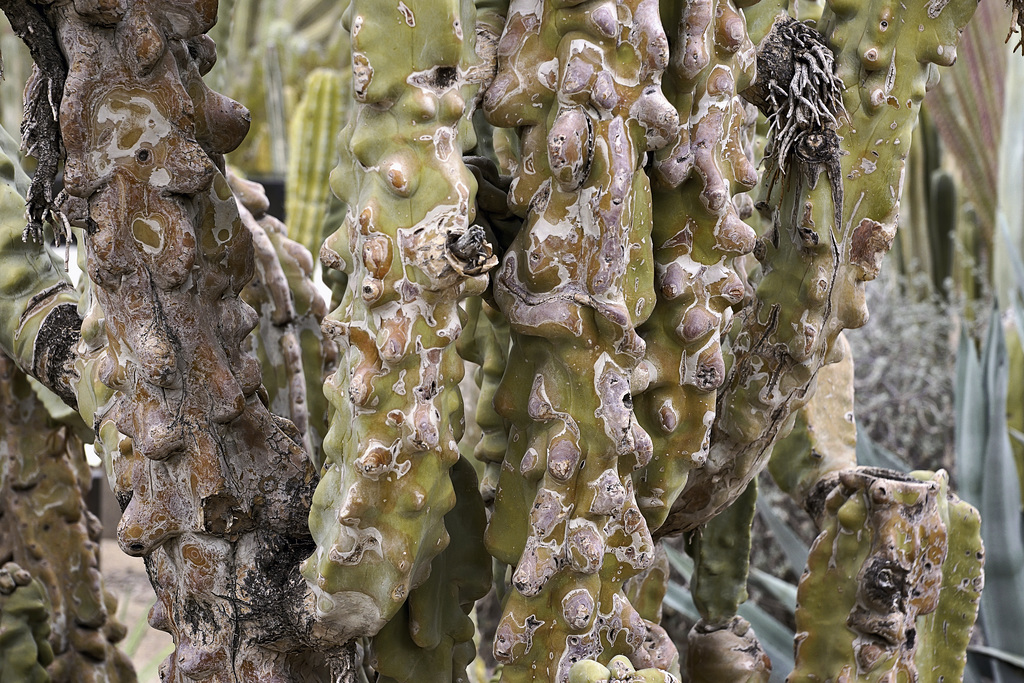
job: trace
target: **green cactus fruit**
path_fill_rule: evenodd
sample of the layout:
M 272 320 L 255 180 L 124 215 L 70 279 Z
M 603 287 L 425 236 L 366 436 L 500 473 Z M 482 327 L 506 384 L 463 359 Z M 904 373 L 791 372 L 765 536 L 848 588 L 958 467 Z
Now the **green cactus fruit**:
M 371 666 L 379 673 L 379 683 L 417 683 L 424 681 L 443 683 L 468 683 L 467 667 L 475 656 L 474 623 L 468 615 L 474 603 L 490 590 L 490 558 L 481 542 L 486 521 L 483 503 L 478 490 L 477 477 L 470 462 L 462 458 L 449 470 L 456 493 L 456 504 L 445 517 L 445 526 L 452 540 L 446 549 L 432 561 L 430 575 L 425 583 L 412 591 L 406 603 L 372 640 L 369 655 Z
M 656 309 L 639 331 L 646 343 L 645 366 L 651 377 L 649 389 L 637 397 L 637 417 L 654 442 L 652 462 L 634 476 L 639 504 L 652 530 L 661 526 L 685 483 L 689 470 L 702 465 L 709 450 L 718 388 L 726 378 L 721 337 L 732 321 L 733 310 L 745 297 L 744 279 L 734 261 L 753 249 L 756 234 L 740 217 L 732 200 L 734 190 L 752 189 L 758 176 L 742 145 L 743 129 L 754 121 L 737 93 L 747 87 L 753 74 L 754 47 L 746 34 L 744 18 L 731 0 L 704 0 L 663 5 L 663 24 L 680 28 L 669 43 L 673 58 L 666 73 L 665 92 L 686 122 L 676 137 L 655 155 L 652 179 Z
M 807 568 L 798 588 L 796 666 L 788 681 L 792 683 L 844 679 L 864 683 L 894 680 L 958 680 L 980 593 L 982 556 L 977 513 L 948 495 L 946 473 L 915 473 L 912 477 L 885 470 L 862 468 L 839 473 L 839 484 L 825 500 L 822 530 L 812 547 Z
M 593 660 L 583 660 L 574 664 L 570 671 L 568 683 L 677 683 L 679 679 L 669 672 L 650 668 L 637 671 L 627 657 L 620 655 L 615 657 L 605 666 Z
M 772 669 L 771 661 L 761 646 L 748 622 L 740 617 L 734 616 L 723 623 L 709 624 L 702 619 L 689 633 L 687 651 L 687 670 L 690 683 L 717 683 L 727 681 L 739 683 L 767 683 Z
M 954 0 L 941 6 L 926 2 L 832 0 L 818 23 L 821 35 L 803 23 L 779 20 L 759 48 L 757 81 L 744 95 L 764 108 L 773 129 L 759 209 L 773 226 L 754 249 L 764 273 L 756 289 L 756 301 L 742 312 L 731 339 L 733 362 L 719 396 L 713 443 L 704 467 L 692 473 L 666 524 L 666 531 L 693 529 L 725 507 L 765 465 L 775 439 L 794 412 L 809 398 L 814 377 L 822 365 L 839 359 L 834 339 L 842 329 L 859 327 L 867 320 L 863 283 L 874 278 L 891 243 L 902 186 L 904 164 L 926 84 L 936 76 L 936 66 L 952 64 L 960 32 L 977 5 L 970 0 Z
M 346 15 L 351 83 L 346 104 L 347 122 L 339 137 L 341 160 L 331 177 L 332 189 L 347 207 L 344 223 L 325 243 L 320 256 L 325 267 L 347 272 L 347 288 L 340 306 L 324 320 L 324 331 L 340 344 L 340 365 L 323 387 L 334 410 L 324 447 L 326 461 L 308 522 L 318 550 L 304 563 L 303 574 L 315 593 L 319 618 L 349 635 L 373 635 L 397 613 L 412 590 L 427 580 L 432 561 L 450 542 L 443 520 L 456 501 L 448 471 L 460 457 L 457 445 L 462 433 L 462 404 L 458 386 L 464 371 L 454 343 L 461 333 L 458 300 L 482 293 L 488 284 L 487 271 L 496 263 L 481 227 L 473 225 L 476 182 L 461 157 L 474 143 L 471 116 L 476 95 L 490 68 L 475 52 L 486 33 L 476 33 L 475 8 L 467 0 L 424 0 L 395 5 L 356 0 Z
M 44 587 L 26 571 L 13 562 L 7 562 L 0 570 L 0 683 L 51 683 L 46 668 L 53 660 L 53 653 L 48 639 L 49 631 L 49 601 Z
M 285 187 L 286 204 L 285 213 L 290 237 L 314 254 L 318 254 L 327 224 L 326 220 L 333 200 L 328 179 L 335 160 L 335 139 L 342 125 L 344 110 L 342 75 L 337 69 L 318 68 L 306 77 L 303 98 L 290 116 L 288 169 Z

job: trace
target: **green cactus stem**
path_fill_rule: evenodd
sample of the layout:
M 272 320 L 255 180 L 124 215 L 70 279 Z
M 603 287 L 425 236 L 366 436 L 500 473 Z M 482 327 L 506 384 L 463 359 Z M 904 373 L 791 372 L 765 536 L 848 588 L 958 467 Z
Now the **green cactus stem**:
M 0 683 L 51 683 L 46 668 L 53 660 L 53 651 L 47 639 L 49 632 L 49 601 L 44 587 L 26 571 L 13 562 L 7 562 L 0 569 Z
M 0 478 L 0 563 L 12 561 L 35 576 L 47 588 L 51 628 L 49 641 L 54 659 L 46 668 L 53 683 L 133 682 L 136 678 L 129 659 L 115 647 L 127 630 L 115 619 L 116 599 L 105 590 L 99 570 L 99 543 L 101 528 L 99 520 L 86 509 L 84 498 L 92 483 L 81 440 L 70 427 L 53 421 L 27 379 L 6 356 L 0 354 L 0 447 L 0 456 L 5 460 Z
M 835 110 L 827 115 L 819 106 L 778 100 L 783 109 L 769 108 L 776 132 L 760 208 L 773 227 L 754 250 L 763 268 L 754 304 L 743 311 L 732 338 L 731 351 L 734 358 L 720 396 L 710 452 L 704 467 L 692 473 L 664 531 L 693 529 L 725 507 L 765 465 L 773 442 L 792 414 L 810 397 L 816 372 L 824 363 L 839 360 L 835 340 L 841 329 L 859 327 L 865 322 L 864 282 L 874 278 L 893 238 L 906 158 L 920 103 L 937 66 L 952 64 L 960 32 L 976 8 L 970 0 L 947 3 L 836 0 L 829 3 L 818 24 L 825 44 L 834 52 L 835 75 L 845 86 L 842 95 L 847 117 Z M 764 39 L 759 59 L 759 77 L 750 98 L 765 104 L 776 87 L 796 93 L 818 80 L 823 86 L 834 81 L 825 68 L 832 59 L 813 41 L 808 29 L 776 22 L 775 27 L 786 26 L 790 40 Z M 795 137 L 789 120 L 777 111 L 792 111 L 796 119 Z
M 473 446 L 473 456 L 485 465 L 481 483 L 481 492 L 487 505 L 492 504 L 496 493 L 499 472 L 508 444 L 508 429 L 504 419 L 494 409 L 494 398 L 507 365 L 510 343 L 510 330 L 500 311 L 479 296 L 467 300 L 466 311 L 467 325 L 459 341 L 459 353 L 461 357 L 480 366 L 475 379 L 479 389 L 475 412 L 475 421 L 481 432 L 479 441 Z
M 490 78 L 493 67 L 476 55 L 488 31 L 477 32 L 476 12 L 471 1 L 427 0 L 392 5 L 354 0 L 345 16 L 351 77 L 346 95 L 347 122 L 338 139 L 342 159 L 332 175 L 332 190 L 348 207 L 343 226 L 325 241 L 320 258 L 325 267 L 345 271 L 348 285 L 341 305 L 324 320 L 324 331 L 340 344 L 340 365 L 323 387 L 334 410 L 324 447 L 326 462 L 308 522 L 318 548 L 301 570 L 315 593 L 318 616 L 349 636 L 374 634 L 393 618 L 416 587 L 427 581 L 432 562 L 450 542 L 443 519 L 457 501 L 447 472 L 460 457 L 457 445 L 462 433 L 462 403 L 458 388 L 464 370 L 454 343 L 461 334 L 458 300 L 485 291 L 488 271 L 497 262 L 480 226 L 474 226 L 476 182 L 461 157 L 474 143 L 471 117 L 481 84 Z
M 913 478 L 890 471 L 863 468 L 839 473 L 840 483 L 825 500 L 822 531 L 812 546 L 806 570 L 798 588 L 796 666 L 787 681 L 801 683 L 829 679 L 863 683 L 896 680 L 961 680 L 967 643 L 980 599 L 982 554 L 978 514 L 948 494 L 946 473 L 916 473 Z
M 321 68 L 313 71 L 306 77 L 304 95 L 292 114 L 292 122 L 289 132 L 289 156 L 285 190 L 286 203 L 285 210 L 290 237 L 313 253 L 317 253 L 325 235 L 326 222 L 333 199 L 330 189 L 329 178 L 335 157 L 335 138 L 343 123 L 343 75 L 335 69 Z
M 840 471 L 856 467 L 856 427 L 854 419 L 854 362 L 845 334 L 839 334 L 836 343 L 842 351 L 842 359 L 836 363 L 823 366 L 817 376 L 815 393 L 793 416 L 794 424 L 788 435 L 778 440 L 773 449 L 768 469 L 775 482 L 795 501 L 817 518 L 823 498 L 835 484 L 835 477 Z
M 747 599 L 747 583 L 752 536 L 752 527 L 757 497 L 756 478 L 736 501 L 691 535 L 689 552 L 693 555 L 695 562 L 691 593 L 701 618 L 689 632 L 686 664 L 689 680 L 696 682 L 729 681 L 767 682 L 771 669 L 771 663 L 749 624 L 736 615 L 739 605 Z
M 424 584 L 412 590 L 407 601 L 392 620 L 372 639 L 369 655 L 370 664 L 379 674 L 378 683 L 469 683 L 467 668 L 476 655 L 474 621 L 468 616 L 475 602 L 486 594 L 491 586 L 491 560 L 482 542 L 486 518 L 475 472 L 469 461 L 462 457 L 450 470 L 457 501 L 443 521 L 452 542 L 431 563 L 430 576 Z
M 676 657 L 674 646 L 636 611 L 624 595 L 623 582 L 651 565 L 655 548 L 634 496 L 631 472 L 651 461 L 652 443 L 632 412 L 632 396 L 646 387 L 646 377 L 639 369 L 645 345 L 635 328 L 649 316 L 654 302 L 649 183 L 640 166 L 646 152 L 663 147 L 678 131 L 678 116 L 660 90 L 661 75 L 668 64 L 668 43 L 654 2 L 642 1 L 579 7 L 573 3 L 553 1 L 512 7 L 498 49 L 498 72 L 483 101 L 491 125 L 518 129 L 521 149 L 509 196 L 510 208 L 527 221 L 506 253 L 494 287 L 495 299 L 513 330 L 513 348 L 494 405 L 512 426 L 487 537 L 488 548 L 499 561 L 515 567 L 494 642 L 494 657 L 503 664 L 501 681 L 567 681 L 574 663 L 588 658 L 605 662 L 622 653 L 640 668 L 666 669 Z
M 742 148 L 742 130 L 748 123 L 747 106 L 736 94 L 748 87 L 755 63 L 754 46 L 747 37 L 744 19 L 731 0 L 702 0 L 698 2 L 665 4 L 662 19 L 666 26 L 680 27 L 670 43 L 672 58 L 666 74 L 666 93 L 685 120 L 678 136 L 656 154 L 652 179 L 656 306 L 649 320 L 639 330 L 647 349 L 644 367 L 651 377 L 649 389 L 637 397 L 637 417 L 655 445 L 651 462 L 634 476 L 639 505 L 652 530 L 661 526 L 686 482 L 688 471 L 702 465 L 708 454 L 718 388 L 726 378 L 721 338 L 745 295 L 744 278 L 733 264 L 736 258 L 753 250 L 756 234 L 742 221 L 732 200 L 734 191 L 753 188 L 758 174 Z

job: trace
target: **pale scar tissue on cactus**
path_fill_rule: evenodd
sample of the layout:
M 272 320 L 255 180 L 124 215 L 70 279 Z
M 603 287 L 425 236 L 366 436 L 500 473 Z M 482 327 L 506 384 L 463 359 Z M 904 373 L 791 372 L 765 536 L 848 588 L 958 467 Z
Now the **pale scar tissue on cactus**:
M 307 126 L 295 127 L 290 203 L 298 233 L 271 218 L 259 188 L 227 173 L 222 156 L 239 145 L 249 125 L 244 107 L 208 89 L 201 78 L 214 64 L 215 0 L 0 2 L 40 66 L 29 87 L 27 147 L 42 158 L 29 199 L 30 237 L 71 226 L 82 248 L 86 281 L 76 290 L 43 245 L 3 234 L 0 341 L 15 363 L 77 409 L 91 428 L 124 512 L 117 536 L 126 553 L 144 556 L 158 599 L 150 622 L 174 635 L 176 651 L 164 666 L 165 681 L 357 681 L 357 649 L 381 682 L 464 681 L 475 652 L 472 606 L 489 588 L 493 557 L 502 605 L 492 649 L 504 682 L 767 681 L 771 664 L 737 606 L 745 599 L 757 474 L 768 465 L 784 489 L 812 511 L 821 529 L 799 589 L 796 667 L 788 681 L 959 679 L 982 580 L 977 513 L 948 493 L 944 472 L 906 475 L 857 467 L 853 456 L 849 356 L 839 334 L 866 321 L 863 292 L 894 236 L 905 161 L 921 100 L 939 65 L 951 64 L 973 0 L 831 0 L 814 24 L 792 20 L 781 1 L 759 10 L 746 0 L 570 0 L 345 2 L 338 38 L 341 60 L 310 76 Z M 683 532 L 696 563 L 692 591 L 701 619 L 689 634 L 685 664 L 659 619 L 668 573 L 660 538 Z M 55 608 L 25 589 L 32 622 L 19 622 L 20 667 L 48 657 L 26 637 Z M 346 284 L 330 314 L 314 283 L 315 265 L 303 245 L 318 247 L 327 282 Z M 344 219 L 319 247 L 329 201 L 321 179 L 334 158 L 331 185 Z M 463 356 L 480 367 L 478 405 L 462 406 Z M 459 449 L 468 412 L 478 423 L 479 442 L 460 448 L 483 462 L 481 482 Z M 768 141 L 761 178 L 753 149 L 758 107 L 767 121 Z M 64 149 L 64 194 L 52 203 L 48 186 Z M 14 569 L 18 591 L 32 585 Z

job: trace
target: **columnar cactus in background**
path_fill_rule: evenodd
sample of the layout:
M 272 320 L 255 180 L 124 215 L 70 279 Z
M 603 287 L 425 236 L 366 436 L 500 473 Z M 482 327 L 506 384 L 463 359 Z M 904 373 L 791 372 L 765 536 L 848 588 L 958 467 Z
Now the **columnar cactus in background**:
M 226 173 L 223 158 L 247 132 L 247 112 L 202 82 L 214 61 L 215 0 L 0 2 L 40 64 L 29 89 L 28 148 L 43 157 L 29 196 L 29 238 L 71 226 L 84 250 L 85 283 L 74 289 L 55 255 L 4 222 L 0 243 L 0 343 L 16 364 L 76 408 L 91 427 L 124 511 L 117 535 L 125 552 L 144 556 L 158 597 L 151 622 L 176 638 L 165 680 L 357 680 L 356 651 L 382 682 L 463 681 L 475 652 L 470 611 L 491 584 L 490 552 L 504 601 L 493 645 L 504 682 L 678 681 L 767 680 L 771 665 L 737 607 L 744 598 L 757 474 L 794 421 L 795 435 L 776 451 L 770 469 L 822 526 L 799 591 L 797 668 L 789 680 L 959 677 L 982 578 L 976 513 L 947 493 L 944 473 L 905 476 L 855 466 L 841 331 L 864 323 L 863 289 L 891 243 L 916 112 L 936 66 L 951 64 L 972 0 L 831 0 L 815 26 L 791 20 L 781 2 L 750 12 L 757 35 L 748 34 L 745 0 L 569 0 L 348 2 L 337 34 L 343 61 L 309 77 L 308 127 L 296 126 L 290 205 L 299 231 L 292 243 L 256 186 Z M 693 594 L 702 618 L 690 635 L 686 666 L 659 621 L 667 570 L 659 538 L 696 529 L 687 543 L 696 560 Z M 318 246 L 328 207 L 325 187 L 302 187 L 325 174 L 331 125 L 341 126 L 330 186 L 345 210 L 341 225 Z M 463 357 L 480 365 L 479 443 L 464 443 Z M 759 238 L 753 224 L 755 104 L 768 120 L 769 138 L 756 206 L 766 228 Z M 301 242 L 318 250 L 339 300 L 328 315 Z M 64 149 L 64 193 L 54 205 L 47 185 Z M 28 592 L 30 576 L 11 569 L 35 612 L 48 607 Z M 824 459 L 807 455 L 807 423 L 814 425 Z M 842 615 L 820 596 L 839 588 L 848 604 Z M 484 460 L 482 481 L 460 451 Z M 809 405 L 819 374 L 830 392 Z

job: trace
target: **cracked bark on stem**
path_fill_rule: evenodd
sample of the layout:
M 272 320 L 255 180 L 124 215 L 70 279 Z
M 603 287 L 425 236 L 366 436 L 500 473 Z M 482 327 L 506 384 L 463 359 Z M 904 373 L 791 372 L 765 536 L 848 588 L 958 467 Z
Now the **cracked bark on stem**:
M 212 43 L 203 34 L 216 17 L 216 1 L 189 3 L 137 2 L 131 5 L 61 2 L 44 8 L 69 67 L 60 109 L 61 135 L 67 151 L 65 211 L 82 232 L 93 296 L 89 347 L 99 355 L 99 375 L 114 392 L 94 391 L 86 380 L 77 388 L 91 396 L 88 409 L 103 443 L 114 487 L 124 510 L 117 538 L 127 553 L 144 556 L 158 598 L 150 623 L 173 634 L 177 650 L 162 666 L 166 680 L 288 680 L 327 674 L 327 659 L 339 652 L 331 647 L 311 647 L 312 618 L 302 610 L 307 591 L 295 568 L 311 542 L 302 530 L 315 475 L 293 425 L 271 414 L 259 400 L 260 372 L 256 361 L 242 352 L 242 342 L 257 320 L 254 313 L 237 295 L 253 273 L 252 237 L 242 225 L 222 171 L 221 154 L 233 148 L 248 129 L 245 109 L 206 88 L 201 78 L 216 58 Z
M 672 669 L 676 651 L 657 625 L 646 622 L 626 598 L 622 584 L 654 562 L 654 544 L 634 497 L 631 473 L 651 460 L 652 442 L 632 413 L 632 395 L 646 388 L 646 377 L 638 369 L 645 347 L 635 328 L 652 312 L 653 261 L 650 234 L 650 188 L 640 166 L 644 154 L 665 145 L 678 131 L 678 115 L 660 91 L 661 75 L 668 62 L 668 45 L 655 2 L 595 3 L 582 7 L 570 2 L 513 3 L 498 50 L 499 71 L 483 102 L 491 124 L 519 129 L 523 149 L 510 194 L 510 207 L 527 221 L 507 252 L 495 283 L 495 299 L 513 329 L 513 349 L 494 406 L 513 425 L 486 540 L 496 559 L 516 567 L 493 648 L 505 681 L 566 681 L 575 662 L 626 654 L 638 668 Z
M 301 571 L 317 596 L 317 615 L 347 637 L 374 635 L 397 614 L 416 587 L 426 582 L 432 563 L 450 541 L 443 519 L 456 502 L 449 471 L 459 456 L 462 404 L 458 386 L 464 372 L 454 344 L 461 332 L 458 301 L 487 288 L 487 271 L 497 262 L 474 219 L 476 183 L 461 157 L 474 143 L 471 117 L 481 85 L 490 79 L 494 64 L 486 59 L 494 36 L 470 1 L 426 0 L 396 6 L 357 0 L 346 11 L 350 63 L 343 82 L 347 122 L 339 137 L 341 159 L 332 176 L 332 190 L 348 206 L 344 224 L 325 241 L 320 258 L 325 267 L 346 271 L 348 285 L 341 305 L 324 320 L 325 333 L 338 341 L 342 353 L 338 369 L 325 383 L 324 391 L 335 410 L 324 445 L 325 464 L 308 522 L 318 546 Z M 471 234 L 472 253 L 459 250 Z
M 937 66 L 952 64 L 960 32 L 977 5 L 972 1 L 898 3 L 894 0 L 873 0 L 868 3 L 830 2 L 819 24 L 827 43 L 835 52 L 836 74 L 847 86 L 842 95 L 848 118 L 837 117 L 845 156 L 838 157 L 828 126 L 810 129 L 796 146 L 788 172 L 767 183 L 762 207 L 774 226 L 754 250 L 764 269 L 755 304 L 743 313 L 731 341 L 733 361 L 719 401 L 709 457 L 704 467 L 691 477 L 663 530 L 667 534 L 697 527 L 734 499 L 766 463 L 773 442 L 791 414 L 808 399 L 817 370 L 825 363 L 839 359 L 833 343 L 841 329 L 860 327 L 865 321 L 864 282 L 874 278 L 893 238 L 905 163 L 920 103 L 930 80 L 937 76 Z

